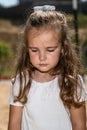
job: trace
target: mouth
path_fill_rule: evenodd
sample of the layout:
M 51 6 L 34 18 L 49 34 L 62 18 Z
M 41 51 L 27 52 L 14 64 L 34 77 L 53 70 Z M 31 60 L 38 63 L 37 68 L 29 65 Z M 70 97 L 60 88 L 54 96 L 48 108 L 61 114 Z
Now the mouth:
M 48 65 L 46 64 L 39 64 L 39 66 L 46 67 Z

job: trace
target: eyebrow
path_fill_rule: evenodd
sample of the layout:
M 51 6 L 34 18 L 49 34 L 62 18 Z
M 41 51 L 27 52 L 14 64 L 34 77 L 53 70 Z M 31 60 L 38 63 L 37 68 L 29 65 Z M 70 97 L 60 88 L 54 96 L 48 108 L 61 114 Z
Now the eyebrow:
M 50 46 L 52 47 L 46 47 L 49 48 L 57 48 L 59 46 L 52 46 L 54 47 Z
M 48 48 L 57 48 L 59 46 L 47 46 L 49 47 L 45 47 Z M 38 47 L 29 46 L 28 48 L 33 49 L 31 48 L 36 48 L 37 50 Z

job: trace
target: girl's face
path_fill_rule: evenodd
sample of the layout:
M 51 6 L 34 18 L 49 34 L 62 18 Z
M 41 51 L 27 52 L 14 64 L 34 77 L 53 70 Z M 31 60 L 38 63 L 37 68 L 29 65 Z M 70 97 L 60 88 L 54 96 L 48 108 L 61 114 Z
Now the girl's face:
M 45 73 L 47 73 L 51 71 L 58 63 L 61 51 L 61 43 L 59 43 L 60 39 L 60 36 L 58 36 L 58 32 L 54 31 L 56 30 L 48 29 L 39 29 L 39 30 L 35 28 L 34 28 L 28 32 L 28 43 L 29 51 L 30 61 L 35 68 L 36 68 L 38 72 Z

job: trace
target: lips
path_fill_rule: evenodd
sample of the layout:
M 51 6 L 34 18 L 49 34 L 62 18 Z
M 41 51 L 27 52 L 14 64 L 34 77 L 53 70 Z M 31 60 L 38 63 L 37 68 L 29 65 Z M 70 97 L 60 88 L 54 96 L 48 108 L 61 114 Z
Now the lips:
M 39 64 L 39 65 L 44 67 L 48 65 L 46 64 Z

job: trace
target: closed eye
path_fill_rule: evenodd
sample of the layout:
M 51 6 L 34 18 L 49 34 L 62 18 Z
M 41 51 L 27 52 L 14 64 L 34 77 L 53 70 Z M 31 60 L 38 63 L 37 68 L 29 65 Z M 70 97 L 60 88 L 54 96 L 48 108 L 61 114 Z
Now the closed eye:
M 50 52 L 54 52 L 56 50 L 56 46 L 55 48 L 48 48 L 47 51 Z
M 35 49 L 31 49 L 32 52 L 37 52 L 39 51 Z
M 33 48 L 29 47 L 29 50 L 32 52 L 38 52 L 38 49 L 37 48 Z
M 54 49 L 51 49 L 46 51 L 50 52 L 54 52 L 56 50 Z

